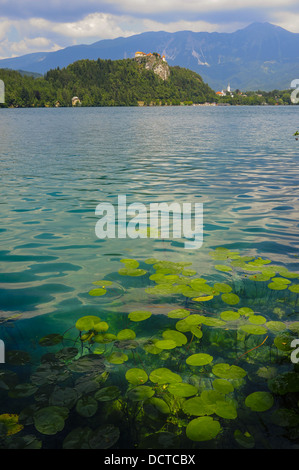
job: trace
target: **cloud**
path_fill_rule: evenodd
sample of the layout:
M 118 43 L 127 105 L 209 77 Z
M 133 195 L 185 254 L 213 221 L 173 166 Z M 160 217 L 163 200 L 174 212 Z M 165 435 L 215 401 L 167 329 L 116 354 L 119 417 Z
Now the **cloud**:
M 277 25 L 294 33 L 299 33 L 299 11 L 298 13 L 283 11 L 278 11 L 280 12 L 275 12 L 273 15 L 273 22 Z
M 295 32 L 299 32 L 299 9 L 298 0 L 249 0 L 182 0 L 34 0 L 0 0 L 0 52 L 1 58 L 41 51 L 51 51 L 66 47 L 73 44 L 88 44 L 103 39 L 112 39 L 121 36 L 125 37 L 147 31 L 165 31 L 172 32 L 184 30 L 215 32 L 231 32 L 244 27 L 255 21 L 268 21 Z
M 40 18 L 34 18 L 29 20 L 30 27 L 37 31 L 39 30 L 53 32 L 61 36 L 70 37 L 75 39 L 80 38 L 98 38 L 100 37 L 109 39 L 121 36 L 129 36 L 135 33 L 134 30 L 126 29 L 124 25 L 130 22 L 130 19 L 126 17 L 116 16 L 104 13 L 93 13 L 76 22 L 53 22 Z
M 267 9 L 280 8 L 284 11 L 286 7 L 297 6 L 297 0 L 263 0 L 262 5 L 260 0 L 215 0 L 108 0 L 32 0 L 0 0 L 0 10 L 2 15 L 13 19 L 22 18 L 44 18 L 55 22 L 76 21 L 89 14 L 98 12 L 103 13 L 110 13 L 115 15 L 128 14 L 132 16 L 138 16 L 149 15 L 156 18 L 159 15 L 167 13 L 170 17 L 178 11 L 183 15 L 190 13 L 200 14 L 209 12 L 230 11 L 249 9 Z

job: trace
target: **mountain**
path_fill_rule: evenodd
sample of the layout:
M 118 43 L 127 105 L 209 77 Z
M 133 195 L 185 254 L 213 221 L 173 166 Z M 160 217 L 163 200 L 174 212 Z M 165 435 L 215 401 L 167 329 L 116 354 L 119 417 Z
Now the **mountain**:
M 37 53 L 0 61 L 0 68 L 20 69 L 43 74 L 49 70 L 58 67 L 62 68 L 80 59 L 114 59 L 133 58 L 136 51 L 155 52 L 165 55 L 167 61 L 170 66 L 178 65 L 196 72 L 216 91 L 225 88 L 229 82 L 232 89 L 251 90 L 259 90 L 288 89 L 292 80 L 298 78 L 299 60 L 299 34 L 290 32 L 282 28 L 269 23 L 253 23 L 247 27 L 231 33 L 216 33 L 181 31 L 173 33 L 163 32 L 149 32 L 131 36 L 126 38 L 121 37 L 113 40 L 102 40 L 90 45 L 84 45 L 72 46 L 55 52 Z

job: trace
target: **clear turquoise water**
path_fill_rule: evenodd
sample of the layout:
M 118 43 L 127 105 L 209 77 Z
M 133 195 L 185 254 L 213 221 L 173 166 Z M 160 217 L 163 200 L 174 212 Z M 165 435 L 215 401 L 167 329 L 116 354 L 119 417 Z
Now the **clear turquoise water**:
M 296 126 L 298 108 L 260 108 L 256 107 L 208 108 L 183 108 L 109 109 L 1 110 L 1 154 L 0 165 L 1 187 L 1 283 L 0 298 L 2 315 L 22 314 L 24 318 L 53 314 L 63 317 L 75 308 L 89 307 L 89 299 L 83 298 L 94 279 L 119 268 L 118 261 L 123 257 L 147 258 L 161 253 L 169 259 L 191 259 L 195 267 L 203 269 L 207 252 L 213 247 L 221 245 L 241 250 L 249 249 L 259 254 L 270 256 L 291 266 L 297 264 L 298 244 L 298 177 L 298 143 L 291 137 Z M 118 194 L 126 194 L 129 202 L 141 202 L 146 205 L 152 202 L 202 202 L 204 206 L 204 242 L 202 248 L 194 252 L 185 250 L 182 243 L 176 241 L 119 239 L 102 241 L 95 236 L 95 207 L 102 202 L 116 203 Z
M 233 107 L 227 108 L 197 107 L 171 108 L 125 108 L 1 110 L 0 115 L 0 208 L 0 266 L 0 315 L 3 320 L 17 315 L 15 321 L 0 324 L 0 336 L 9 348 L 38 351 L 37 342 L 42 335 L 58 329 L 67 330 L 81 315 L 96 314 L 103 309 L 116 315 L 147 306 L 158 315 L 177 306 L 176 300 L 158 307 L 153 300 L 145 299 L 143 289 L 146 285 L 139 279 L 126 281 L 134 289 L 119 301 L 121 289 L 104 298 L 91 298 L 88 294 L 93 281 L 109 275 L 116 280 L 121 258 L 135 258 L 142 261 L 150 257 L 173 261 L 190 261 L 199 274 L 217 278 L 208 254 L 211 249 L 221 246 L 258 256 L 268 257 L 294 271 L 298 270 L 298 235 L 299 189 L 298 143 L 292 135 L 297 128 L 299 110 L 295 107 Z M 96 206 L 102 202 L 116 203 L 118 195 L 127 194 L 128 202 L 140 202 L 146 205 L 152 202 L 202 202 L 204 207 L 204 244 L 199 250 L 186 250 L 181 241 L 152 239 L 135 240 L 129 239 L 98 240 L 95 234 Z

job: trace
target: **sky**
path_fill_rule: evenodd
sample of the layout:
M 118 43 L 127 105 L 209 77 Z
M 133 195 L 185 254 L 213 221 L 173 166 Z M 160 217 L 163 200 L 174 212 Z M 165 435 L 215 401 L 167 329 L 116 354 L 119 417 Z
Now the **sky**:
M 282 27 L 294 33 L 299 33 L 299 5 L 298 0 L 105 0 L 0 0 L 0 59 L 19 56 L 34 52 L 55 51 L 75 44 L 89 44 L 104 39 L 111 39 L 122 36 L 126 37 L 148 31 L 165 31 L 172 32 L 184 30 L 212 32 L 232 32 L 242 28 L 253 22 L 269 22 Z

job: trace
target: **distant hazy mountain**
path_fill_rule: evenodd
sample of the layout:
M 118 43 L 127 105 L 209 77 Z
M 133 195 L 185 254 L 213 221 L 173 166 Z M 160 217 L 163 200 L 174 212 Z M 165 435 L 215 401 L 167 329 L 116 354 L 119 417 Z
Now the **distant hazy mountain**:
M 267 23 L 253 23 L 247 27 L 232 33 L 214 33 L 183 31 L 174 33 L 160 32 L 148 32 L 126 38 L 121 37 L 113 40 L 102 40 L 91 45 L 81 45 L 69 47 L 55 52 L 31 54 L 11 59 L 0 60 L 0 68 L 20 69 L 42 74 L 51 69 L 59 67 L 64 67 L 80 59 L 114 59 L 133 58 L 136 51 L 151 52 L 157 52 L 165 55 L 169 66 L 177 65 L 188 68 L 200 74 L 204 80 L 215 90 L 220 90 L 230 83 L 231 89 L 250 90 L 260 90 L 288 89 L 292 80 L 299 78 L 299 34 L 292 33 L 280 27 Z

